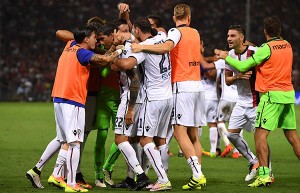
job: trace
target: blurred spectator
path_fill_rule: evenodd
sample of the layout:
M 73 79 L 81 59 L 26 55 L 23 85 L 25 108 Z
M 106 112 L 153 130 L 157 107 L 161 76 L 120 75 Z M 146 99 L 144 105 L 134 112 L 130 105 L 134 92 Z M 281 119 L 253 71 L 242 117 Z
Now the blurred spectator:
M 0 100 L 4 101 L 11 100 L 21 100 L 16 91 L 24 87 L 24 83 L 20 80 L 25 79 L 32 84 L 31 85 L 27 94 L 35 101 L 49 101 L 58 58 L 65 44 L 55 38 L 55 32 L 59 29 L 65 29 L 72 30 L 81 25 L 84 25 L 88 18 L 95 16 L 99 16 L 111 21 L 115 20 L 118 16 L 117 3 L 120 1 L 112 0 L 86 0 L 82 1 L 74 0 L 42 0 L 38 1 L 24 0 L 15 1 L 7 0 L 2 0 L 0 4 L 0 56 Z M 166 30 L 174 26 L 172 21 L 173 9 L 174 5 L 180 2 L 186 3 L 190 5 L 192 9 L 192 22 L 191 26 L 199 30 L 202 37 L 206 43 L 217 48 L 226 49 L 226 35 L 229 26 L 233 24 L 246 24 L 246 1 L 234 0 L 213 1 L 205 0 L 192 0 L 188 1 L 168 0 L 164 1 L 158 0 L 129 0 L 130 8 L 131 19 L 141 16 L 146 16 L 152 14 L 156 14 L 162 17 Z M 261 35 L 263 18 L 275 14 L 280 18 L 283 24 L 282 29 L 283 38 L 287 40 L 292 44 L 294 51 L 294 65 L 293 78 L 295 90 L 300 90 L 299 61 L 300 60 L 298 43 L 297 39 L 300 35 L 300 23 L 296 21 L 300 5 L 300 1 L 283 0 L 251 0 L 250 20 L 250 41 L 257 45 L 265 42 L 265 37 Z M 20 97 L 24 100 L 29 100 L 25 98 Z

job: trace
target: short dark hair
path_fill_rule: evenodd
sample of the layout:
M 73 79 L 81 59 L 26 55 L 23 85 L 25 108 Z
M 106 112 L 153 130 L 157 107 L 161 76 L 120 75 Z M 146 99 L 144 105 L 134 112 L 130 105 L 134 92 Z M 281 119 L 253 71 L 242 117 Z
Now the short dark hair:
M 230 27 L 229 25 L 229 30 L 235 30 L 244 35 L 244 39 L 243 42 L 247 41 L 246 40 L 246 38 L 245 29 L 243 25 L 231 25 Z
M 119 26 L 123 24 L 128 24 L 127 20 L 123 19 L 118 19 L 116 23 L 117 26 Z
M 266 33 L 271 37 L 279 37 L 281 33 L 281 22 L 279 18 L 275 16 L 270 16 L 272 17 L 266 17 L 264 20 L 264 28 Z
M 115 32 L 114 31 L 114 30 L 118 30 L 118 28 L 115 24 L 111 23 L 107 23 L 102 27 L 101 32 L 104 36 L 105 35 L 109 36 L 110 35 Z
M 140 30 L 144 33 L 151 33 L 151 25 L 148 19 L 147 18 L 139 17 L 134 21 L 134 24 L 132 24 L 136 27 L 140 28 Z
M 148 19 L 152 19 L 155 23 L 157 27 L 162 27 L 162 21 L 161 17 L 160 17 L 157 15 L 151 15 L 147 16 Z
M 83 41 L 86 37 L 90 37 L 91 36 L 94 31 L 95 33 L 95 28 L 91 26 L 82 26 L 77 28 L 76 28 L 73 33 L 74 34 L 74 38 L 77 43 L 82 43 Z
M 97 16 L 93 17 L 92 16 L 89 20 L 88 18 L 87 24 L 89 24 L 93 22 L 96 22 L 102 24 L 102 25 L 106 23 L 105 19 L 101 18 Z
M 104 25 L 98 22 L 91 22 L 87 25 L 93 27 L 95 29 L 95 33 L 98 35 L 99 35 L 103 32 L 101 30 Z

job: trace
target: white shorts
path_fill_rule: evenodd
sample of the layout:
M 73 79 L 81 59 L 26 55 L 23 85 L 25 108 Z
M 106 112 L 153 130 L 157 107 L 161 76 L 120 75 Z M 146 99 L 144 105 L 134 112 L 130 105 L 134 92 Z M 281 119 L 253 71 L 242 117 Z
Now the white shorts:
M 243 129 L 249 132 L 253 131 L 255 129 L 256 113 L 256 108 L 258 107 L 247 107 L 236 105 L 233 110 L 230 118 L 229 123 L 228 129 Z
M 216 123 L 217 121 L 218 105 L 218 100 L 207 100 L 206 98 L 205 102 L 206 110 L 206 119 L 207 123 Z
M 95 122 L 96 110 L 96 102 L 97 96 L 87 96 L 86 100 L 85 109 L 85 132 L 90 131 L 91 131 L 93 127 Z
M 232 102 L 221 100 L 219 101 L 218 112 L 218 121 L 229 121 L 232 111 L 236 103 L 237 102 Z
M 115 123 L 115 134 L 118 134 L 127 136 L 132 137 L 136 136 L 136 130 L 133 130 L 133 125 L 131 125 L 127 126 L 125 120 L 125 116 L 127 112 L 128 108 L 128 105 L 127 100 L 125 101 L 123 103 L 123 101 L 119 104 L 117 113 Z
M 162 138 L 166 138 L 167 133 L 169 126 L 169 122 L 171 117 L 172 109 L 172 99 L 164 99 L 166 100 L 152 101 L 148 101 L 146 100 L 142 105 L 139 115 L 137 135 L 140 136 L 154 137 L 155 136 Z
M 57 137 L 59 138 L 60 142 L 65 142 L 69 143 L 77 141 L 82 142 L 83 142 L 84 135 L 85 115 L 85 110 L 83 107 L 79 107 L 74 105 L 63 103 L 54 103 L 54 109 L 56 124 Z
M 173 126 L 175 124 L 184 126 L 189 127 L 193 127 L 206 126 L 205 105 L 205 95 L 204 91 L 200 92 L 188 92 L 174 93 L 173 95 L 173 99 L 174 111 L 172 114 L 172 122 Z

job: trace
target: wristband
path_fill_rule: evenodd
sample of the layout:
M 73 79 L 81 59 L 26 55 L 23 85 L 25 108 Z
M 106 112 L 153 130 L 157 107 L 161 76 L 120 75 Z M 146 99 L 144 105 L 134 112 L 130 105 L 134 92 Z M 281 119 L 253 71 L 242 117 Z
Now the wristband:
M 118 53 L 119 56 L 122 52 L 122 50 L 121 49 L 117 49 L 118 50 L 114 51 Z

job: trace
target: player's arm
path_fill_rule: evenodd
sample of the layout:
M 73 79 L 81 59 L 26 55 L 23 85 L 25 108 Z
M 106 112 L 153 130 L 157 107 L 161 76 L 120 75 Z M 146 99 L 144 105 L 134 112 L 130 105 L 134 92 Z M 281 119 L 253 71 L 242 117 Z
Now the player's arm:
M 252 74 L 252 71 L 251 70 L 243 73 L 241 72 L 237 73 L 239 74 L 234 75 L 232 71 L 228 70 L 226 70 L 225 73 L 225 80 L 227 85 L 229 86 L 235 83 L 236 81 L 236 80 L 240 79 L 244 79 L 246 80 L 250 78 Z
M 74 37 L 73 33 L 67 30 L 57 30 L 56 35 L 57 38 L 65 42 L 67 42 L 71 40 L 74 40 Z
M 149 45 L 133 44 L 131 45 L 132 51 L 133 52 L 135 53 L 140 52 L 145 52 L 159 54 L 164 54 L 170 52 L 174 47 L 174 42 L 171 40 L 167 40 L 165 43 L 153 45 Z
M 124 19 L 126 20 L 129 27 L 129 31 L 133 30 L 132 29 L 132 25 L 133 26 L 130 20 L 129 13 L 130 12 L 129 5 L 125 3 L 119 3 L 117 7 L 118 7 L 119 13 L 119 17 L 120 19 Z
M 258 48 L 254 55 L 251 56 L 251 57 L 244 61 L 240 61 L 228 56 L 228 52 L 226 52 L 222 51 L 219 56 L 219 58 L 224 58 L 227 63 L 228 64 L 236 69 L 241 72 L 245 72 L 249 70 L 251 68 L 262 63 L 270 57 L 271 51 L 268 45 L 266 44 L 262 45 L 264 46 Z
M 108 52 L 103 55 L 97 54 L 93 54 L 90 60 L 90 62 L 91 62 L 98 65 L 103 66 L 105 66 L 111 62 L 119 55 L 123 52 L 122 51 L 121 49 L 117 49 L 116 51 L 112 52 Z
M 130 124 L 134 123 L 134 109 L 135 103 L 137 99 L 139 88 L 140 84 L 138 75 L 137 68 L 132 68 L 134 69 L 128 70 L 126 72 L 131 81 L 130 86 L 130 97 L 129 101 L 128 110 L 125 116 L 125 119 L 126 125 L 130 125 Z
M 136 64 L 137 66 L 137 59 L 134 57 L 129 57 L 127 58 L 118 58 L 113 61 L 114 65 L 115 65 L 120 68 L 124 70 L 128 70 L 133 68 Z
M 204 76 L 208 78 L 209 80 L 214 81 L 216 80 L 216 74 L 217 76 L 216 69 L 213 69 L 205 71 Z

